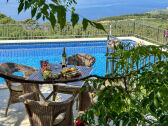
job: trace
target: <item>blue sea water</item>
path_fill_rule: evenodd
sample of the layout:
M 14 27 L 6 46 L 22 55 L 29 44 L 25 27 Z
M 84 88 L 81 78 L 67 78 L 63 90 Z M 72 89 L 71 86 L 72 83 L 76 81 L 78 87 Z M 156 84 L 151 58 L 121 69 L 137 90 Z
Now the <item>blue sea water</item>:
M 158 9 L 164 9 L 168 7 L 168 0 L 76 0 L 78 4 L 76 6 L 75 4 L 76 10 L 76 12 L 80 14 L 82 16 L 80 17 L 85 17 L 91 20 L 95 20 L 101 18 L 109 16 L 116 16 L 120 15 L 138 13 L 142 13 L 153 10 Z M 30 14 L 30 10 L 22 13 L 18 15 L 17 11 L 18 3 L 16 0 L 9 0 L 8 4 L 6 1 L 8 0 L 1 0 L 0 3 L 0 13 L 3 13 L 11 17 L 16 20 L 24 20 L 31 17 Z M 42 22 L 41 18 L 38 22 Z M 68 14 L 68 18 L 69 20 L 69 16 Z

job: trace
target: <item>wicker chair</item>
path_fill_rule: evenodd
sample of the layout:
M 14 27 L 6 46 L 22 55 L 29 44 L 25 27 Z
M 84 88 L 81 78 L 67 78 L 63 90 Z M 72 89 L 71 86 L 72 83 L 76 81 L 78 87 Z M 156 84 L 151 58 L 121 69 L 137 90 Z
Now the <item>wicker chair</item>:
M 84 54 L 83 53 L 79 54 L 75 54 L 67 58 L 68 65 L 84 66 L 89 67 L 93 66 L 96 61 L 95 57 L 92 56 L 88 54 Z M 86 91 L 81 92 L 79 96 L 79 111 L 84 111 L 88 109 L 93 102 L 93 99 L 91 93 L 85 90 Z M 57 92 L 60 93 L 72 94 L 74 92 L 74 88 L 71 88 L 67 87 L 69 88 L 62 87 L 58 86 L 60 87 L 57 87 Z M 86 83 L 85 86 L 87 85 Z
M 30 93 L 28 93 L 23 95 L 19 97 L 20 101 L 24 102 L 25 108 L 29 118 L 30 124 L 32 126 L 54 126 L 52 125 L 59 126 L 73 126 L 73 113 L 72 108 L 74 101 L 74 97 L 72 96 L 66 100 L 61 102 L 47 101 L 48 102 L 41 101 L 37 101 L 29 100 L 30 97 L 31 99 L 34 95 L 34 92 Z
M 19 96 L 24 94 L 25 93 L 35 91 L 35 89 L 34 85 L 23 83 L 25 84 L 21 83 L 18 83 L 5 79 L 5 81 L 9 90 L 9 97 L 8 102 L 5 113 L 5 118 L 7 115 L 8 109 L 11 104 L 14 104 L 20 102 L 18 99 Z M 6 75 L 10 75 L 15 77 L 25 79 L 29 77 L 31 75 L 36 71 L 37 71 L 37 69 L 23 65 L 14 63 L 3 63 L 1 64 L 0 65 L 0 72 L 6 74 Z M 24 77 L 12 75 L 16 72 L 22 72 L 24 76 Z M 37 94 L 36 95 L 36 100 L 40 99 L 39 98 Z
M 90 67 L 93 66 L 96 60 L 95 57 L 92 56 L 88 54 L 84 54 L 80 53 L 82 54 L 76 54 L 71 56 L 67 58 L 68 65 L 84 66 Z

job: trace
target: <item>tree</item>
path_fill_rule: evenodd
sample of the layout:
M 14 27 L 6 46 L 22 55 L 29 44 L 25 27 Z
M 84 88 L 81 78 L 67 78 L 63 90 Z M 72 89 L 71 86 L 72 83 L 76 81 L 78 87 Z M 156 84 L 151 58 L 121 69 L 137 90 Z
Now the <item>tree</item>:
M 32 19 L 29 18 L 23 21 L 20 22 L 23 24 L 38 24 L 38 22 Z
M 123 77 L 123 86 L 115 84 L 121 82 L 121 80 L 108 79 L 109 83 L 108 86 L 106 80 L 95 79 L 93 80 L 87 80 L 93 82 L 93 87 L 88 87 L 88 90 L 93 88 L 99 92 L 94 93 L 97 98 L 97 102 L 94 103 L 89 110 L 86 111 L 80 118 L 86 122 L 86 124 L 93 125 L 104 126 L 108 126 L 112 124 L 118 126 L 130 126 L 147 125 L 168 126 L 168 94 L 167 96 L 168 88 L 168 65 L 166 57 L 168 56 L 167 52 L 162 50 L 162 47 L 150 46 L 143 46 L 131 49 L 132 50 L 126 50 L 121 46 L 119 45 L 114 52 L 110 54 L 117 62 L 115 65 L 115 73 L 106 76 L 111 78 L 118 77 Z M 154 56 L 157 62 L 153 63 L 154 62 L 148 62 L 141 67 L 140 68 L 140 63 L 144 60 L 146 60 Z M 102 86 L 104 86 L 104 90 L 100 90 Z M 95 117 L 97 117 L 97 122 L 95 121 Z
M 76 0 L 53 0 L 49 1 L 43 0 L 19 0 L 19 2 L 18 13 L 19 13 L 24 10 L 25 11 L 29 9 L 31 9 L 31 14 L 32 18 L 35 17 L 37 21 L 40 18 L 44 19 L 42 20 L 46 20 L 50 21 L 51 24 L 53 29 L 57 22 L 59 24 L 61 29 L 63 29 L 66 23 L 66 15 L 69 10 L 71 13 L 71 22 L 73 27 L 78 23 L 79 19 L 79 15 L 76 13 L 75 12 L 75 8 L 71 5 L 76 4 L 77 4 Z M 89 20 L 85 18 L 83 18 L 82 25 L 83 23 L 83 28 L 85 31 L 88 25 L 89 24 L 99 29 L 101 29 L 105 31 L 104 27 L 99 23 L 92 21 Z

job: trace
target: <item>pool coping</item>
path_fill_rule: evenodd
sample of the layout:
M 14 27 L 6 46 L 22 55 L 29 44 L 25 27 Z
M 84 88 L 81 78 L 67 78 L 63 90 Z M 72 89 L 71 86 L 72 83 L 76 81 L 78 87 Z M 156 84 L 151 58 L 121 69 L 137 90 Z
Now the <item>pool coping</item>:
M 0 43 L 34 43 L 49 42 L 71 42 L 86 41 L 104 41 L 108 39 L 106 38 L 74 38 L 70 39 L 43 39 L 29 40 L 0 40 Z
M 74 38 L 70 39 L 45 39 L 29 40 L 0 40 L 0 43 L 7 43 L 5 44 L 14 43 L 34 43 L 49 42 L 72 42 L 85 41 L 89 41 L 87 42 L 92 41 L 105 41 L 108 39 L 106 38 Z M 131 36 L 128 37 L 116 37 L 122 40 L 124 39 L 125 40 L 132 40 L 138 43 L 141 43 L 145 45 L 157 45 L 144 40 Z
M 143 45 L 154 45 L 158 46 L 158 45 L 144 40 L 133 36 L 129 36 L 131 37 L 117 37 L 118 39 L 125 40 L 132 40 L 138 43 L 141 43 Z

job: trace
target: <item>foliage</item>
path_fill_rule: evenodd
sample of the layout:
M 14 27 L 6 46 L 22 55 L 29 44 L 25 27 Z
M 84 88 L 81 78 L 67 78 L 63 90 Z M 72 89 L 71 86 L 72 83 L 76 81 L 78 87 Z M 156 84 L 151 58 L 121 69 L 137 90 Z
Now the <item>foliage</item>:
M 25 11 L 29 9 L 31 9 L 31 15 L 33 19 L 35 16 L 36 20 L 37 20 L 41 18 L 44 20 L 48 20 L 51 23 L 53 30 L 57 22 L 59 24 L 61 29 L 63 29 L 66 23 L 66 15 L 68 12 L 66 11 L 70 11 L 71 13 L 71 21 L 74 27 L 78 22 L 79 20 L 79 16 L 75 11 L 74 7 L 71 5 L 76 4 L 77 4 L 76 0 L 53 0 L 49 1 L 43 0 L 19 0 L 18 13 L 18 14 L 23 11 Z M 87 20 L 86 21 L 84 17 L 83 21 L 84 19 L 86 23 L 83 24 L 83 26 L 84 30 L 87 26 L 86 24 L 89 24 L 98 29 L 105 30 L 101 24 L 93 21 Z M 69 9 L 70 8 L 72 9 Z
M 123 76 L 123 80 L 108 80 L 111 85 L 107 85 L 107 81 L 98 79 L 92 80 L 86 80 L 93 83 L 92 87 L 89 86 L 88 89 L 94 88 L 94 89 L 99 91 L 95 93 L 95 99 L 97 96 L 97 100 L 86 113 L 82 115 L 81 119 L 85 121 L 90 125 L 95 125 L 102 126 L 100 125 L 108 126 L 113 124 L 117 126 L 121 125 L 124 126 L 147 125 L 156 125 L 160 126 L 160 125 L 164 126 L 168 125 L 168 94 L 167 96 L 168 88 L 168 64 L 166 60 L 162 60 L 164 56 L 168 56 L 167 52 L 161 50 L 162 47 L 150 46 L 143 46 L 135 48 L 129 50 L 123 49 L 127 46 L 121 46 L 121 43 L 110 55 L 116 58 L 114 59 L 119 59 L 116 64 L 115 68 L 120 69 L 115 71 L 115 73 L 106 76 L 110 77 Z M 157 57 L 157 63 L 148 62 L 142 67 L 138 66 L 140 61 L 147 58 L 152 55 Z M 134 69 L 134 71 L 131 70 Z M 104 88 L 101 87 L 104 86 Z
M 23 21 L 18 22 L 21 24 L 40 24 L 38 22 L 30 18 L 27 19 Z
M 139 13 L 141 14 L 136 14 L 124 15 L 116 16 L 101 18 L 96 21 L 103 23 L 104 22 L 114 22 L 118 21 L 116 22 L 125 21 L 130 21 L 135 20 L 133 21 L 138 22 L 149 25 L 161 28 L 166 28 L 164 29 L 168 28 L 167 22 L 168 18 L 168 14 L 160 14 L 144 13 Z
M 6 16 L 2 14 L 0 14 L 0 24 L 15 24 L 17 22 L 11 18 Z

